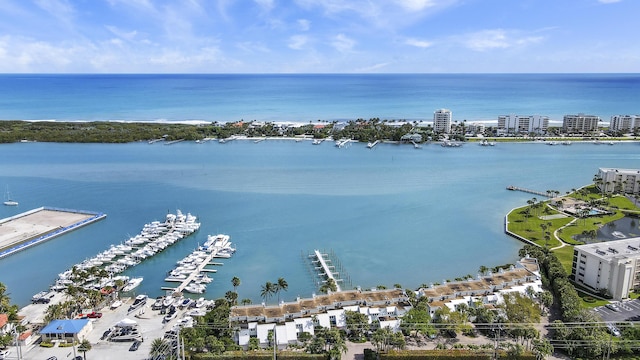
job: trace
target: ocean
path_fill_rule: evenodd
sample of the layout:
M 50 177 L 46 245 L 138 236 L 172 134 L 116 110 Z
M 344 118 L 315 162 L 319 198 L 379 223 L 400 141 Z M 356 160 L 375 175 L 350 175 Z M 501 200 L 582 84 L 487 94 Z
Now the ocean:
M 249 141 L 161 144 L 77 144 L 31 143 L 0 144 L 0 187 L 8 186 L 20 206 L 0 208 L 0 219 L 42 206 L 107 212 L 106 219 L 0 261 L 0 282 L 6 284 L 13 302 L 25 306 L 32 295 L 47 288 L 62 271 L 138 233 L 143 225 L 178 209 L 198 216 L 202 226 L 199 232 L 126 272 L 146 279 L 136 291 L 159 296 L 167 273 L 210 234 L 228 233 L 238 252 L 219 267 L 205 297 L 215 298 L 232 289 L 231 277 L 240 277 L 239 297 L 260 303 L 260 285 L 284 277 L 290 288 L 280 296 L 286 302 L 318 291 L 305 257 L 315 249 L 335 254 L 353 286 L 370 287 L 399 284 L 410 288 L 476 273 L 481 265 L 492 266 L 515 262 L 521 243 L 503 234 L 504 215 L 512 208 L 524 205 L 533 195 L 505 190 L 508 184 L 533 189 L 566 191 L 589 183 L 599 167 L 638 168 L 640 144 L 547 146 L 537 143 L 501 144 L 488 148 L 469 143 L 460 148 L 445 148 L 431 143 L 418 150 L 410 146 L 382 144 L 371 150 L 357 142 L 341 150 L 329 142 L 314 146 L 307 141 L 272 140 L 256 143 Z M 509 102 L 517 114 L 533 112 L 535 103 L 550 111 L 534 111 L 542 114 L 582 112 L 596 114 L 639 113 L 628 98 L 639 98 L 636 75 L 516 75 L 510 80 L 511 75 L 206 75 L 118 76 L 96 75 L 1 75 L 0 80 L 0 119 L 155 120 L 215 119 L 216 109 L 221 109 L 219 120 L 245 117 L 242 112 L 261 114 L 259 119 L 346 118 L 362 109 L 362 117 L 394 115 L 416 118 L 444 106 L 473 118 L 497 117 Z M 442 93 L 415 85 L 419 78 L 449 86 Z M 521 84 L 522 93 L 504 90 L 504 83 Z M 587 100 L 561 100 L 577 96 L 574 91 L 588 93 Z M 429 91 L 441 100 L 423 98 L 422 91 Z M 458 91 L 446 81 L 447 77 L 457 80 Z M 527 102 L 533 86 L 537 95 Z M 482 104 L 475 114 L 472 104 Z M 342 101 L 338 94 L 351 93 Z M 214 94 L 225 94 L 206 102 Z M 488 85 L 493 77 L 496 89 Z M 205 84 L 226 79 L 217 85 Z M 395 100 L 395 107 L 384 107 Z
M 635 114 L 639 112 L 637 100 L 640 96 L 640 74 L 365 74 L 303 75 L 298 74 L 229 75 L 0 75 L 0 120 L 74 120 L 177 121 L 196 120 L 225 122 L 243 120 L 307 122 L 321 120 L 349 120 L 361 118 L 432 120 L 434 109 L 451 108 L 455 121 L 497 121 L 497 116 L 509 114 L 549 116 L 552 121 L 561 121 L 564 114 L 583 113 L 601 116 L 607 122 L 615 114 Z

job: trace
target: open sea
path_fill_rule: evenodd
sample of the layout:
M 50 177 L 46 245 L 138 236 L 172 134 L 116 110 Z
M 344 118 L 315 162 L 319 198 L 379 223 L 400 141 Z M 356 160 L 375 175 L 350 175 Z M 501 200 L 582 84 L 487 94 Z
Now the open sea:
M 140 232 L 143 225 L 178 209 L 198 216 L 202 226 L 198 232 L 125 273 L 146 278 L 137 291 L 157 297 L 167 272 L 210 234 L 228 233 L 238 252 L 212 275 L 206 298 L 215 298 L 232 289 L 231 277 L 240 277 L 239 297 L 260 303 L 260 286 L 284 276 L 290 288 L 280 296 L 287 301 L 311 295 L 317 289 L 304 257 L 315 249 L 335 253 L 354 286 L 400 285 L 412 287 L 476 273 L 481 265 L 494 266 L 516 261 L 521 243 L 503 234 L 503 217 L 511 208 L 524 205 L 534 195 L 506 190 L 508 184 L 543 191 L 553 189 L 563 192 L 589 183 L 599 167 L 639 168 L 640 143 L 621 143 L 611 146 L 586 143 L 569 146 L 547 146 L 537 143 L 506 144 L 484 147 L 469 143 L 460 148 L 446 148 L 430 143 L 417 150 L 410 146 L 382 144 L 371 150 L 358 143 L 339 150 L 330 141 L 314 147 L 307 141 L 274 140 L 257 143 L 246 141 L 193 143 L 67 144 L 45 143 L 0 144 L 0 189 L 8 186 L 19 207 L 0 207 L 0 219 L 42 206 L 107 212 L 106 219 L 12 256 L 0 260 L 0 277 L 15 304 L 26 305 L 33 294 L 46 289 L 60 272 Z M 457 119 L 495 119 L 502 113 L 539 114 L 561 119 L 563 114 L 583 112 L 602 116 L 640 113 L 640 75 L 595 75 L 0 75 L 0 119 L 115 120 L 185 120 L 230 121 L 244 119 L 302 121 L 365 118 L 430 119 L 435 108 L 450 107 Z

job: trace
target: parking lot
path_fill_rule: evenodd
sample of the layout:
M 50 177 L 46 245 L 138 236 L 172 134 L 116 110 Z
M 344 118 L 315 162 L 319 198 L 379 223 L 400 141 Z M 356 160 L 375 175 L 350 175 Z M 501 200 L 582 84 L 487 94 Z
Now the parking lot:
M 602 306 L 593 309 L 605 322 L 639 321 L 640 321 L 640 299 L 612 303 L 611 306 Z

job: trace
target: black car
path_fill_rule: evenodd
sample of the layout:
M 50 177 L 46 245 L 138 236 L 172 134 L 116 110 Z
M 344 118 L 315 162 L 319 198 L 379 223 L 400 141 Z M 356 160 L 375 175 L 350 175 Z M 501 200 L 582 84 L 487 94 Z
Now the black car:
M 141 341 L 137 340 L 136 341 L 135 340 L 129 349 L 129 351 L 134 351 L 138 350 L 139 347 L 141 343 Z

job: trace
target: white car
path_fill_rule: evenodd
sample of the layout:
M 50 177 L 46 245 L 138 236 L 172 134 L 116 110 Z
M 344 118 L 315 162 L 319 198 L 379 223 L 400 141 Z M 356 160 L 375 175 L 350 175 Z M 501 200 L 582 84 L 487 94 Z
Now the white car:
M 5 350 L 0 350 L 0 359 L 7 359 L 10 352 L 10 350 L 8 349 L 3 349 Z

